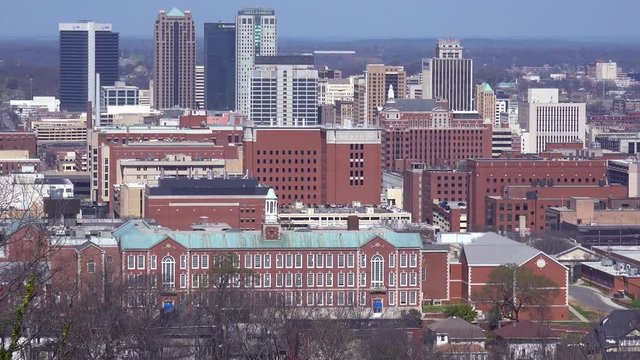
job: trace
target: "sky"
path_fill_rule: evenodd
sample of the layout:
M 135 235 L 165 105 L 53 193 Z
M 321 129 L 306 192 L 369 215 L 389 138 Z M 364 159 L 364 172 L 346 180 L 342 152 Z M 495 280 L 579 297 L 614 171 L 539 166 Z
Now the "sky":
M 77 21 L 81 19 L 112 23 L 115 30 L 123 37 L 151 38 L 154 20 L 159 10 L 169 10 L 174 7 L 191 10 L 196 22 L 198 36 L 202 35 L 203 22 L 233 21 L 237 10 L 243 7 L 272 7 L 278 16 L 280 37 L 348 39 L 359 38 L 427 38 L 446 36 L 466 38 L 515 38 L 626 37 L 631 38 L 640 37 L 637 25 L 637 17 L 640 12 L 640 0 L 266 0 L 249 2 L 233 0 L 3 0 L 0 16 L 0 37 L 57 38 L 57 23 Z

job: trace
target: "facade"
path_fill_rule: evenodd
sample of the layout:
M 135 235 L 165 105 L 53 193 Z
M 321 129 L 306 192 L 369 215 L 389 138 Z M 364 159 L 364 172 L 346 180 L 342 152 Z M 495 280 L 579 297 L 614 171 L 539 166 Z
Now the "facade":
M 346 229 L 350 230 L 361 229 L 368 229 L 380 227 L 399 228 L 411 223 L 411 214 L 396 208 L 370 207 L 355 206 L 335 207 L 321 207 L 317 208 L 311 207 L 295 206 L 281 209 L 279 213 L 279 222 L 283 227 L 292 229 L 299 228 L 322 229 Z
M 595 77 L 597 81 L 617 80 L 618 74 L 617 63 L 612 61 L 607 62 L 595 62 Z
M 318 80 L 318 105 L 336 105 L 337 101 L 348 102 L 353 102 L 354 90 L 353 79 L 331 78 Z
M 205 110 L 205 66 L 196 66 L 195 69 L 195 109 L 200 110 Z
M 219 178 L 209 179 L 205 178 L 201 179 L 164 178 L 159 180 L 156 187 L 148 187 L 144 196 L 144 207 L 143 218 L 155 220 L 158 224 L 173 230 L 190 230 L 195 225 L 200 224 L 205 225 L 209 223 L 223 224 L 241 230 L 261 230 L 264 221 L 265 203 L 267 198 L 275 198 L 275 194 L 267 187 L 260 184 L 254 179 L 231 179 Z
M 87 139 L 87 130 L 86 119 L 82 118 L 77 118 L 73 119 L 43 119 L 31 122 L 32 131 L 35 132 L 37 144 L 69 144 L 74 143 L 79 144 L 86 143 Z
M 277 54 L 277 21 L 274 10 L 265 8 L 246 8 L 238 11 L 236 19 L 235 63 L 236 67 L 235 96 L 235 110 L 240 113 L 246 115 L 250 115 L 251 87 L 251 76 L 254 69 L 256 56 L 273 56 Z
M 445 319 L 439 320 L 427 326 L 427 343 L 438 358 L 450 360 L 464 359 L 489 360 L 489 353 L 485 348 L 486 335 L 484 330 L 478 326 L 471 324 L 460 318 L 456 317 L 450 317 Z
M 499 118 L 496 114 L 497 110 L 496 109 L 496 96 L 493 90 L 488 83 L 484 83 L 476 86 L 476 95 L 475 99 L 476 103 L 476 108 L 481 117 L 484 121 L 488 122 L 493 125 L 496 126 Z
M 195 42 L 195 25 L 190 11 L 181 11 L 174 7 L 170 12 L 160 11 L 155 22 L 154 43 L 154 86 L 153 91 L 154 101 L 153 106 L 157 109 L 166 109 L 175 107 L 186 108 L 195 108 L 195 63 L 196 59 Z
M 407 96 L 407 82 L 405 70 L 403 66 L 390 66 L 382 64 L 368 64 L 366 70 L 365 78 L 366 88 L 366 103 L 365 112 L 366 123 L 372 125 L 377 125 L 378 113 L 378 108 L 386 103 L 390 90 L 395 94 L 395 98 L 404 100 Z
M 35 96 L 30 100 L 9 100 L 9 105 L 16 115 L 24 122 L 25 122 L 31 117 L 39 113 L 54 112 L 60 112 L 60 100 L 52 96 Z
M 528 89 L 528 102 L 522 104 L 519 110 L 520 124 L 527 131 L 523 134 L 524 144 L 523 153 L 539 153 L 545 150 L 548 143 L 569 143 L 576 142 L 585 144 L 586 132 L 586 103 L 558 103 L 558 89 Z
M 228 111 L 235 109 L 236 73 L 236 23 L 204 23 L 205 83 L 205 107 L 207 110 Z
M 501 157 L 502 154 L 512 152 L 520 153 L 520 149 L 516 148 L 514 150 L 514 134 L 510 127 L 492 127 L 492 157 L 495 158 Z
M 422 66 L 422 82 L 423 86 L 422 99 L 443 99 L 447 101 L 451 110 L 457 112 L 468 112 L 473 111 L 473 64 L 472 60 L 463 58 L 463 48 L 458 40 L 448 39 L 442 39 L 438 41 L 436 48 L 436 57 L 431 59 L 423 59 Z
M 443 103 L 432 100 L 416 99 L 399 99 L 385 103 L 380 112 L 379 123 L 384 132 L 383 141 L 383 168 L 387 171 L 397 172 L 401 173 L 415 163 L 422 163 L 432 167 L 455 167 L 472 158 L 490 158 L 492 154 L 492 125 L 484 125 L 481 119 L 458 120 L 454 119 L 454 115 Z
M 116 182 L 116 167 L 120 159 L 133 159 L 137 160 L 152 159 L 165 159 L 167 155 L 180 155 L 203 159 L 242 159 L 237 145 L 242 144 L 242 129 L 232 126 L 219 126 L 191 128 L 182 128 L 166 126 L 130 126 L 128 127 L 105 127 L 91 130 L 88 142 L 88 166 L 90 170 L 91 188 L 91 200 L 100 204 L 108 204 L 113 198 L 113 186 Z M 158 164 L 140 164 L 141 171 L 134 175 L 141 176 L 141 180 L 155 177 L 160 169 Z M 185 164 L 187 170 L 194 164 Z M 144 171 L 145 166 L 150 169 Z
M 306 55 L 288 55 L 284 56 L 255 56 L 255 69 L 251 71 L 250 87 L 249 118 L 255 125 L 268 126 L 303 126 L 316 125 L 318 121 L 317 93 L 318 87 L 318 73 L 313 67 L 313 57 Z
M 10 132 L 4 131 L 0 133 L 0 151 L 5 150 L 23 150 L 28 152 L 28 158 L 35 158 L 37 155 L 37 137 L 36 133 L 32 132 Z
M 439 204 L 432 204 L 432 214 L 433 212 L 432 224 L 438 229 L 435 231 L 448 232 L 457 232 L 462 233 L 467 232 L 468 226 L 468 216 L 466 203 L 461 201 L 462 202 L 443 202 Z
M 139 96 L 139 88 L 135 86 L 129 86 L 124 83 L 126 82 L 116 81 L 113 86 L 101 86 L 101 106 L 108 108 L 111 106 L 136 106 L 140 105 Z
M 606 182 L 606 162 L 602 160 L 553 160 L 531 159 L 472 159 L 468 161 L 469 176 L 468 209 L 470 216 L 469 228 L 474 231 L 482 231 L 488 228 L 487 223 L 488 196 L 499 196 L 503 194 L 503 187 L 510 185 L 531 185 L 535 186 L 543 184 L 564 185 L 597 185 L 601 182 Z M 539 213 L 540 220 L 544 221 L 544 213 Z
M 75 23 L 59 23 L 60 75 L 60 107 L 64 110 L 80 112 L 87 110 L 87 102 L 90 101 L 95 104 L 96 100 L 96 89 L 100 89 L 100 86 L 111 86 L 119 79 L 119 34 L 112 31 L 112 25 L 87 21 Z M 100 84 L 96 85 L 96 74 L 100 74 Z
M 512 359 L 517 360 L 526 360 L 534 358 L 554 358 L 557 346 L 561 339 L 558 333 L 552 330 L 548 325 L 540 324 L 527 320 L 506 324 L 496 330 L 496 345 L 501 352 L 508 354 L 512 354 Z
M 631 310 L 624 310 L 618 309 L 613 311 L 585 336 L 582 342 L 584 345 L 585 351 L 591 358 L 614 359 L 626 358 L 630 359 L 637 358 L 640 354 L 638 347 L 638 333 L 640 329 L 636 319 L 640 316 L 640 311 L 635 309 Z
M 635 198 L 640 197 L 640 183 L 639 179 L 640 169 L 638 166 L 638 162 L 634 160 L 608 160 L 607 165 L 607 178 L 609 183 L 625 185 L 628 189 L 628 198 Z
M 357 200 L 363 205 L 379 204 L 382 187 L 380 160 L 380 130 L 376 128 L 315 127 L 244 127 L 244 165 L 248 175 L 273 188 L 279 194 L 280 204 L 291 205 L 298 201 L 306 205 L 351 204 Z
M 428 167 L 424 164 L 414 164 L 411 168 L 405 171 L 403 177 L 403 205 L 405 210 L 411 213 L 414 222 L 435 225 L 434 214 L 435 209 L 444 203 L 456 204 L 467 201 L 467 189 L 468 173 L 453 169 L 441 169 Z M 462 230 L 462 210 L 461 213 L 460 224 Z
M 368 124 L 367 119 L 367 85 L 366 78 L 361 75 L 357 76 L 353 76 L 352 79 L 354 86 L 354 96 L 352 108 L 352 113 L 354 125 L 363 125 Z

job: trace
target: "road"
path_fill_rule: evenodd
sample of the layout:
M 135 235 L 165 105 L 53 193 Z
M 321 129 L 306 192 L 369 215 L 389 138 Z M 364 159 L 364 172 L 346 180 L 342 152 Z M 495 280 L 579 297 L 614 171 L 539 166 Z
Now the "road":
M 616 304 L 605 298 L 598 290 L 584 286 L 575 284 L 569 285 L 569 294 L 571 298 L 576 299 L 574 300 L 586 308 L 590 308 L 599 312 L 608 313 L 616 309 L 627 309 Z

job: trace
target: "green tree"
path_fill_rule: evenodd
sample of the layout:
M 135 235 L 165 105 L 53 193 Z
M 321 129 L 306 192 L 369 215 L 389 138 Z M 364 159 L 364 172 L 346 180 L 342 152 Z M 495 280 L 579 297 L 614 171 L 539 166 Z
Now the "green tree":
M 448 317 L 458 317 L 468 322 L 472 322 L 475 318 L 478 313 L 473 309 L 471 305 L 465 304 L 452 304 L 454 305 L 449 305 L 444 308 L 444 314 Z

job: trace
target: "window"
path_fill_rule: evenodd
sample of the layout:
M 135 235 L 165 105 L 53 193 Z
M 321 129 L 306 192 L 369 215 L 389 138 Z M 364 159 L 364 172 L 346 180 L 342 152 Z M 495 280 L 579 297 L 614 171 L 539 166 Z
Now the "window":
M 396 273 L 394 272 L 390 272 L 389 275 L 389 286 L 391 287 L 396 286 Z
M 324 296 L 323 292 L 317 292 L 316 295 L 317 305 L 323 305 L 324 303 Z
M 180 258 L 180 268 L 183 269 L 187 269 L 187 264 L 188 258 L 187 260 L 187 255 L 181 255 Z
M 349 268 L 353 268 L 355 265 L 355 255 L 353 254 L 348 254 L 347 257 L 347 267 Z
M 405 291 L 400 291 L 400 305 L 407 305 L 407 292 Z
M 137 269 L 145 269 L 145 256 L 143 255 L 138 255 L 137 258 Z
M 326 295 L 326 305 L 333 305 L 333 292 L 327 292 Z
M 314 268 L 314 258 L 315 258 L 313 254 L 308 254 L 307 257 L 307 267 L 310 268 Z
M 313 292 L 307 292 L 307 304 L 308 306 L 312 306 L 314 305 L 314 301 L 315 297 Z
M 292 268 L 293 266 L 293 255 L 291 254 L 287 254 L 286 257 L 286 268 Z
M 327 254 L 326 257 L 326 267 L 329 268 L 333 268 L 333 254 Z
M 264 287 L 271 287 L 271 274 L 267 273 L 265 273 L 264 276 Z
M 200 282 L 199 275 L 197 274 L 192 274 L 192 288 L 199 288 Z
M 341 291 L 337 293 L 337 305 L 340 306 L 344 306 L 345 302 L 345 296 L 344 292 Z
M 327 273 L 326 276 L 326 286 L 329 287 L 333 287 L 333 273 Z
M 359 278 L 359 284 L 361 287 L 365 287 L 366 285 L 366 272 L 361 272 Z
M 302 268 L 302 261 L 303 259 L 302 254 L 296 254 L 295 257 L 295 268 Z
M 87 272 L 90 273 L 95 273 L 95 262 L 94 260 L 90 260 L 88 261 L 87 262 Z
M 201 268 L 204 269 L 208 269 L 209 267 L 209 255 L 202 255 L 201 258 Z
M 180 288 L 186 288 L 187 286 L 187 275 L 186 273 L 182 273 L 181 275 L 180 273 Z
M 295 287 L 302 287 L 303 280 L 302 273 L 296 273 L 295 276 Z
M 288 287 L 292 287 L 293 285 L 293 275 L 292 273 L 289 273 L 285 274 L 285 286 Z
M 366 268 L 366 258 L 367 258 L 366 254 L 360 254 L 360 265 L 358 265 L 362 268 Z
M 345 285 L 345 273 L 341 273 L 343 272 L 339 273 L 338 272 L 337 281 L 337 286 L 340 287 L 344 287 Z
M 338 254 L 338 258 L 337 263 L 338 261 L 337 267 L 340 268 L 344 268 L 345 266 L 345 255 L 343 254 Z
M 400 286 L 407 286 L 407 279 L 408 277 L 406 272 L 402 272 L 401 274 L 400 272 Z
M 396 292 L 390 292 L 389 295 L 389 305 L 395 305 L 396 301 Z
M 414 268 L 417 267 L 417 254 L 410 254 L 410 267 Z
M 315 274 L 311 273 L 307 273 L 307 287 L 312 287 L 314 286 Z
M 151 288 L 153 289 L 157 288 L 157 276 L 154 274 L 152 274 L 150 279 L 151 281 Z
M 395 268 L 396 266 L 396 254 L 393 253 L 389 255 L 389 267 L 391 268 Z
M 283 287 L 283 274 L 281 273 L 277 273 L 276 276 L 276 287 Z
M 252 255 L 248 254 L 245 254 L 244 259 L 244 267 L 247 268 L 252 268 Z
M 266 254 L 265 256 L 264 254 L 264 268 L 271 268 L 271 256 L 270 254 Z
M 347 284 L 345 284 L 349 287 L 354 287 L 355 285 L 355 273 L 353 272 L 349 272 L 347 275 Z
M 415 272 L 411 272 L 410 275 L 410 286 L 417 286 L 417 273 Z
M 324 255 L 322 254 L 318 254 L 316 257 L 316 264 L 315 264 L 317 268 L 323 268 L 324 266 Z
M 135 275 L 133 274 L 129 274 L 127 280 L 127 284 L 129 288 L 133 288 L 135 285 Z
M 173 257 L 169 256 L 165 256 L 162 260 L 162 284 L 164 289 L 175 289 L 175 261 Z
M 406 253 L 404 253 L 400 255 L 400 267 L 405 268 L 407 267 L 407 259 L 408 257 Z
M 192 269 L 199 269 L 199 256 L 197 255 L 192 255 L 192 259 L 191 266 L 192 264 Z
M 355 296 L 353 291 L 348 291 L 347 294 L 346 302 L 348 306 L 352 306 L 354 302 L 354 296 Z
M 157 268 L 157 256 L 155 255 L 150 255 L 150 269 L 152 270 L 156 270 Z
M 135 269 L 135 256 L 133 255 L 128 255 L 127 260 L 127 269 L 131 270 Z
M 262 259 L 261 255 L 257 254 L 255 255 L 254 256 L 254 268 L 261 268 L 262 266 Z
M 201 277 L 201 281 L 200 281 L 203 287 L 208 288 L 210 284 L 209 283 L 209 275 L 207 274 L 202 274 Z
M 283 268 L 283 255 L 281 254 L 277 254 L 276 257 L 276 268 Z
M 381 255 L 376 255 L 371 258 L 371 288 L 382 288 L 384 284 L 383 271 L 384 261 Z
M 365 306 L 366 305 L 366 301 L 367 295 L 366 297 L 366 292 L 360 292 L 359 295 L 359 303 L 361 306 Z
M 316 285 L 317 287 L 321 287 L 324 286 L 324 275 L 323 273 L 320 273 L 316 274 Z
M 412 305 L 416 305 L 417 301 L 417 296 L 415 291 L 410 291 L 409 294 L 409 304 Z

